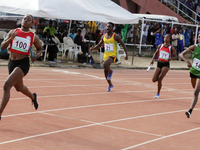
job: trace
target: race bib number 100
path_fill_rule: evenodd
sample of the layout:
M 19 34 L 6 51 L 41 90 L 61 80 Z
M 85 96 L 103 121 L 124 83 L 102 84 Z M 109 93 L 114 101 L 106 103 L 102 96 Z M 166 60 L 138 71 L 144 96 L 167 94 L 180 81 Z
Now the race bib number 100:
M 13 39 L 12 48 L 12 49 L 17 50 L 23 52 L 28 52 L 30 45 L 30 40 L 25 38 L 20 37 L 16 37 Z
M 113 44 L 105 44 L 105 51 L 108 52 L 113 52 Z
M 167 60 L 169 59 L 169 53 L 168 53 L 164 51 L 160 51 L 160 56 L 158 56 L 162 59 Z
M 196 58 L 194 58 L 193 61 L 192 66 L 196 69 L 200 71 L 200 60 Z

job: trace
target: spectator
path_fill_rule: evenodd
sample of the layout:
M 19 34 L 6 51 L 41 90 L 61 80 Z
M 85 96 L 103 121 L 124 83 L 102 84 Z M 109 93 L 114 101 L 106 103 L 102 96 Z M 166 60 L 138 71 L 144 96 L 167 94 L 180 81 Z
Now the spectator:
M 179 53 L 180 52 L 181 53 L 183 51 L 185 43 L 185 38 L 183 34 L 182 35 L 182 30 L 179 30 L 178 42 L 177 49 L 177 60 L 180 60 L 178 59 Z
M 53 38 L 50 34 L 50 30 L 48 29 L 44 32 L 43 37 L 43 41 L 44 43 L 48 43 L 52 45 L 48 45 L 47 53 L 49 53 L 48 58 L 48 60 L 53 61 L 55 60 L 53 59 L 57 59 L 58 48 L 57 47 L 55 41 L 54 43 L 55 39 L 54 41 Z M 44 59 L 44 56 L 45 52 L 44 51 L 42 56 Z M 44 46 L 46 46 L 45 44 Z M 45 47 L 44 48 L 45 50 Z
M 155 41 L 156 51 L 158 46 L 159 45 L 163 43 L 163 34 L 161 30 L 162 29 L 159 29 L 152 35 L 155 36 Z
M 76 36 L 75 30 L 73 29 L 71 29 L 71 33 L 67 36 L 70 37 L 71 37 L 73 41 L 74 41 L 74 40 Z
M 84 55 L 85 53 L 86 55 L 87 51 L 86 44 L 85 44 L 83 36 L 81 33 L 81 29 L 79 28 L 78 27 L 76 37 L 74 39 L 74 43 L 81 46 L 81 49 Z
M 150 26 L 148 31 L 147 40 L 147 44 L 152 45 L 153 37 L 154 39 L 153 32 L 153 26 Z M 151 49 L 151 48 L 150 47 L 150 49 Z
M 48 28 L 50 32 L 51 37 L 52 36 L 57 33 L 56 30 L 52 25 L 53 21 L 52 23 L 52 20 L 49 21 L 49 26 L 45 27 L 43 31 L 43 34 Z
M 196 8 L 196 11 L 198 15 L 200 15 L 200 2 Z M 197 20 L 199 20 L 199 16 L 198 18 Z
M 97 26 L 95 21 L 90 21 L 88 22 L 89 28 L 89 32 L 90 32 L 92 36 L 92 40 L 96 40 L 96 34 Z
M 142 44 L 146 44 L 146 41 L 149 27 L 148 23 L 144 23 L 143 25 L 143 29 L 142 27 L 143 31 L 142 40 Z
M 177 32 L 176 30 L 172 36 L 172 47 L 173 45 L 176 51 L 177 51 L 178 35 Z

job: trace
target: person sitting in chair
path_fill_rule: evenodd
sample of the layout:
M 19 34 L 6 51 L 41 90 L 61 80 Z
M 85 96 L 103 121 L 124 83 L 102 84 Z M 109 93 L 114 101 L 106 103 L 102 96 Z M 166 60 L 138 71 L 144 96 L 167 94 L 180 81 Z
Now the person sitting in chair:
M 74 43 L 81 46 L 81 47 L 83 54 L 87 53 L 87 50 L 86 45 L 84 41 L 83 35 L 81 33 L 81 29 L 79 28 L 78 27 L 76 37 L 74 39 Z

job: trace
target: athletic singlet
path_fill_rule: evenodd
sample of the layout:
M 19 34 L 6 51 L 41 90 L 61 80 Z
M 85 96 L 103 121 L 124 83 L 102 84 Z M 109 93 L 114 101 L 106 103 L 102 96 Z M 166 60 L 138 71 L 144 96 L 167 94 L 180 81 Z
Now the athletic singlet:
M 107 33 L 106 33 L 103 38 L 105 51 L 104 52 L 104 56 L 103 60 L 105 61 L 108 57 L 112 57 L 115 58 L 117 57 L 117 42 L 114 38 L 115 34 L 114 32 L 110 38 L 106 38 Z
M 10 51 L 16 53 L 25 55 L 29 55 L 30 53 L 30 47 L 32 46 L 34 39 L 35 34 L 34 33 L 30 31 L 26 32 L 21 31 L 21 30 L 22 29 L 19 28 L 15 29 L 14 33 L 16 33 L 16 34 L 15 38 L 11 41 Z
M 158 60 L 168 62 L 168 60 L 171 56 L 171 46 L 172 48 L 171 44 L 169 47 L 165 47 L 164 44 L 162 44 L 159 51 L 159 55 Z
M 190 68 L 190 72 L 195 75 L 198 76 L 200 76 L 200 49 L 197 43 L 195 46 L 195 49 L 192 53 L 192 67 Z

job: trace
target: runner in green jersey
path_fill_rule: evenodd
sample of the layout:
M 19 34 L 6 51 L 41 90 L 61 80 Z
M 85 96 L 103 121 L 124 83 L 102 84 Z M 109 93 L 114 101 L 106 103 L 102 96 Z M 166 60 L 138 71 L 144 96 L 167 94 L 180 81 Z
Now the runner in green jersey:
M 187 65 L 190 69 L 190 74 L 192 87 L 195 89 L 193 98 L 190 109 L 187 111 L 185 113 L 188 118 L 190 118 L 192 112 L 198 100 L 199 93 L 200 89 L 200 79 L 199 81 L 200 77 L 200 35 L 199 33 L 198 38 L 199 44 L 193 45 L 188 48 L 181 53 L 179 54 L 180 58 L 184 60 L 187 64 Z M 184 57 L 185 53 L 186 54 L 190 52 L 192 52 L 192 65 L 189 60 Z

